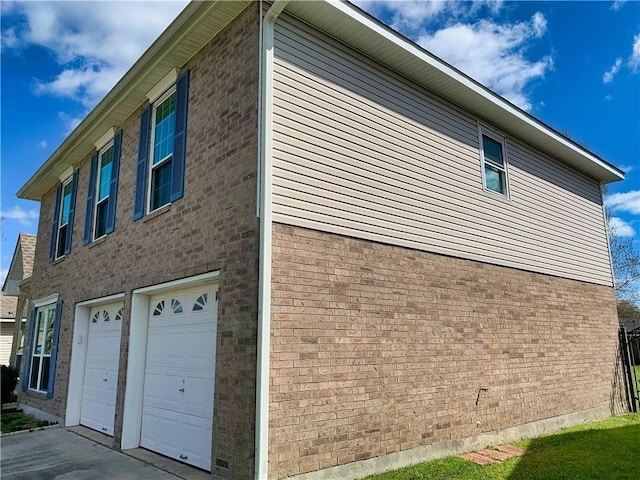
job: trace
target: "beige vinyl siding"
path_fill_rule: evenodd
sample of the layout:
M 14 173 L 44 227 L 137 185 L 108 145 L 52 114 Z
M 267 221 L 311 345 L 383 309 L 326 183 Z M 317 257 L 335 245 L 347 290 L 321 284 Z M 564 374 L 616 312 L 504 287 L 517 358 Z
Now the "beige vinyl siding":
M 273 197 L 274 221 L 475 260 L 601 284 L 611 285 L 611 273 L 598 182 L 505 134 L 510 199 L 483 190 L 482 183 L 477 119 L 383 67 L 292 19 L 280 17 L 276 26 L 274 89 L 274 150 Z
M 14 322 L 5 322 L 3 321 L 0 325 L 0 365 L 9 365 L 10 358 L 13 338 Z

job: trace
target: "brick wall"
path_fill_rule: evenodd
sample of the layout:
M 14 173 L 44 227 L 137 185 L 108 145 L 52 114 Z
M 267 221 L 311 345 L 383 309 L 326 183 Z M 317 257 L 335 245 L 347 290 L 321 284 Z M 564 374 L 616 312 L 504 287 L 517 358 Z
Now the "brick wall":
M 156 217 L 133 222 L 133 201 L 138 143 L 139 111 L 118 127 L 124 129 L 115 232 L 92 246 L 82 246 L 91 151 L 80 165 L 72 251 L 64 260 L 49 264 L 48 256 L 55 191 L 48 192 L 42 200 L 31 294 L 34 299 L 58 292 L 64 303 L 54 399 L 48 400 L 42 395 L 31 393 L 21 395 L 20 401 L 59 417 L 65 414 L 75 303 L 121 292 L 125 292 L 119 385 L 114 444 L 120 444 L 132 290 L 143 287 L 220 269 L 220 276 L 214 422 L 213 463 L 216 472 L 228 478 L 249 478 L 253 476 L 254 459 L 257 283 L 259 234 L 255 213 L 256 193 L 258 58 L 258 7 L 253 5 L 182 68 L 190 70 L 189 110 L 185 186 L 184 198 L 173 203 L 167 211 Z M 229 468 L 215 467 L 218 460 Z
M 488 431 L 611 404 L 616 371 L 617 317 L 611 288 L 276 224 L 274 228 L 270 394 L 269 460 L 271 478 L 281 478 Z

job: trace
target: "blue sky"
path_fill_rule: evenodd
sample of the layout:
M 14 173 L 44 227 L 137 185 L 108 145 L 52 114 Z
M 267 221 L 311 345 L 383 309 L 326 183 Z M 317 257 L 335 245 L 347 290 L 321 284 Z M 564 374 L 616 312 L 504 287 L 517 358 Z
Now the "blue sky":
M 611 163 L 627 171 L 627 180 L 610 185 L 606 201 L 612 211 L 616 234 L 632 238 L 640 249 L 640 1 L 577 2 L 435 1 L 360 1 L 356 4 L 395 29 Z M 4 279 L 19 232 L 37 233 L 38 202 L 19 200 L 14 194 L 184 7 L 186 1 L 126 2 L 15 2 L 1 1 L 1 204 L 2 228 L 0 282 Z

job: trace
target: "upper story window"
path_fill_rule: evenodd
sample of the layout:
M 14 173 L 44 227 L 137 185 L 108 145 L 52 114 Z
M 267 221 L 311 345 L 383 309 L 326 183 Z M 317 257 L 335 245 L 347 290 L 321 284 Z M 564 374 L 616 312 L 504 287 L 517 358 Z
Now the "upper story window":
M 152 102 L 141 112 L 140 125 L 140 132 L 134 203 L 134 221 L 182 197 L 184 193 L 184 180 L 189 72 L 187 71 L 178 77 L 169 75 L 148 95 Z
M 117 201 L 118 181 L 120 157 L 122 138 L 122 130 L 119 130 L 112 139 L 104 143 L 104 137 L 97 145 L 103 144 L 92 158 L 87 199 L 85 227 L 83 243 L 85 244 L 98 239 L 114 231 Z M 106 134 L 108 139 L 110 135 Z
M 504 138 L 499 135 L 484 128 L 479 128 L 481 147 L 482 173 L 484 188 L 489 191 L 509 197 L 508 196 L 508 183 L 506 153 Z
M 111 179 L 111 175 L 113 164 L 113 145 L 110 145 L 106 150 L 100 153 L 98 162 L 97 177 L 97 182 L 94 234 L 94 238 L 100 238 L 106 234 L 107 212 L 108 205 Z
M 151 157 L 149 177 L 148 212 L 153 211 L 169 203 L 171 183 L 171 163 L 173 158 L 176 115 L 176 91 L 172 89 L 164 95 L 153 107 L 151 135 Z
M 58 187 L 56 194 L 49 260 L 51 261 L 62 257 L 70 253 L 71 249 L 74 215 L 75 217 L 75 202 L 78 174 L 77 170 L 65 178 Z

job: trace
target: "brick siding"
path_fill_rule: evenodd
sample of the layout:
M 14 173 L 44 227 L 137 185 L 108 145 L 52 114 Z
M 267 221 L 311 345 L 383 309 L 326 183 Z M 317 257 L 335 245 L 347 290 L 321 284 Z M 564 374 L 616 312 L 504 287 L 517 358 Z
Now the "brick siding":
M 256 214 L 256 190 L 258 63 L 258 7 L 252 4 L 244 13 L 182 68 L 190 70 L 189 114 L 184 198 L 173 203 L 167 211 L 155 217 L 132 222 L 139 129 L 139 111 L 118 127 L 124 129 L 115 232 L 91 246 L 82 246 L 91 151 L 80 165 L 72 249 L 70 254 L 61 261 L 49 263 L 48 254 L 55 197 L 55 188 L 42 199 L 31 298 L 38 298 L 57 292 L 64 303 L 54 397 L 50 400 L 31 392 L 20 395 L 20 401 L 59 417 L 65 417 L 75 306 L 77 302 L 125 292 L 124 311 L 114 445 L 120 445 L 130 321 L 131 294 L 134 289 L 217 270 L 220 274 L 213 447 L 213 468 L 226 478 L 246 479 L 253 476 L 254 459 L 257 286 L 259 230 Z M 216 467 L 216 459 L 222 464 L 229 468 Z
M 269 478 L 281 478 L 475 434 L 611 404 L 616 385 L 617 317 L 611 288 L 277 224 L 274 228 L 270 383 Z

